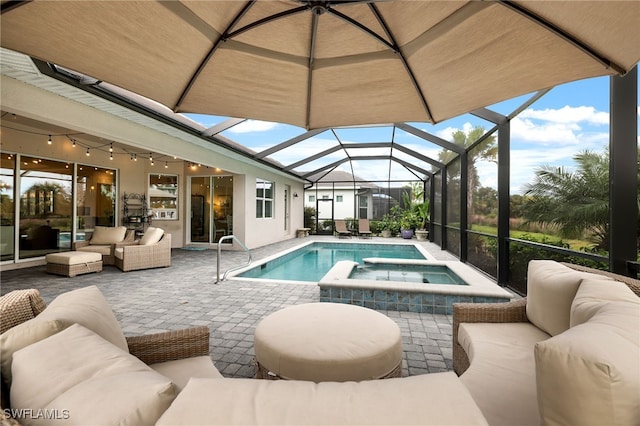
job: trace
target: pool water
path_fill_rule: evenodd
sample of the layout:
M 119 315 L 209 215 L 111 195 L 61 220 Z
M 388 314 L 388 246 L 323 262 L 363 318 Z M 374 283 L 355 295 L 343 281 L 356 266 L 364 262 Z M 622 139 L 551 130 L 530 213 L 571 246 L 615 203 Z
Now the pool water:
M 411 282 L 433 284 L 468 285 L 465 281 L 452 271 L 446 265 L 401 265 L 385 263 L 378 263 L 374 264 L 368 264 L 354 268 L 349 277 L 351 279 L 402 282 Z
M 267 279 L 318 282 L 338 261 L 349 260 L 364 264 L 363 259 L 372 257 L 379 258 L 408 259 L 420 259 L 424 261 L 425 257 L 414 245 L 400 244 L 371 244 L 314 242 L 292 252 L 250 269 L 238 275 L 239 277 Z

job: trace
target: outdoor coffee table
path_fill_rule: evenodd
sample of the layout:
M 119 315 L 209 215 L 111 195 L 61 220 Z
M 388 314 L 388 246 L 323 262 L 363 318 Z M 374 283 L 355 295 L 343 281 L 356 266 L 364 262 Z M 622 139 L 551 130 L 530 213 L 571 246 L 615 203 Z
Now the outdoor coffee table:
M 315 382 L 328 381 L 357 381 L 395 377 L 400 377 L 403 354 L 401 334 L 398 325 L 388 317 L 374 310 L 347 304 L 329 303 L 313 303 L 287 307 L 264 318 L 256 328 L 254 336 L 255 353 L 257 364 L 256 378 L 306 380 Z

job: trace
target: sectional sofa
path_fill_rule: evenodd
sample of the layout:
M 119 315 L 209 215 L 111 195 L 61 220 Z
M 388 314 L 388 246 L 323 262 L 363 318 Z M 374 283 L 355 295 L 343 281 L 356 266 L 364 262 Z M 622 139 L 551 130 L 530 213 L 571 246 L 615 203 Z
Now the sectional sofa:
M 640 417 L 640 328 L 640 299 L 630 289 L 637 281 L 625 283 L 594 274 L 581 272 L 555 262 L 537 261 L 529 265 L 529 298 L 497 306 L 455 305 L 454 311 L 454 356 L 454 371 L 384 380 L 342 383 L 222 378 L 209 358 L 209 330 L 203 327 L 151 336 L 125 337 L 103 295 L 93 286 L 60 295 L 46 308 L 36 289 L 14 292 L 0 298 L 0 336 L 3 412 L 8 423 L 17 415 L 23 424 L 157 424 L 161 425 L 252 424 L 431 424 L 436 425 L 511 424 L 637 424 Z

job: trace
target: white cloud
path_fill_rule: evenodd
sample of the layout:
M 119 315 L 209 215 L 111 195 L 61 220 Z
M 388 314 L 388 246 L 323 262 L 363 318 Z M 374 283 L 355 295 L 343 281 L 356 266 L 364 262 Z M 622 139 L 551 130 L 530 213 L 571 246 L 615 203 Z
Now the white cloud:
M 469 122 L 465 122 L 462 127 L 462 129 L 454 127 L 448 127 L 444 129 L 437 131 L 435 135 L 445 140 L 449 141 L 453 140 L 453 133 L 457 132 L 457 131 L 461 130 L 466 133 L 472 130 L 475 126 Z
M 609 113 L 598 111 L 593 106 L 581 106 L 577 107 L 565 106 L 559 109 L 551 109 L 537 110 L 529 108 L 519 114 L 519 118 L 528 118 L 541 120 L 556 123 L 576 124 L 582 122 L 594 125 L 609 125 Z
M 234 133 L 244 133 L 261 132 L 265 132 L 270 131 L 274 129 L 279 125 L 278 123 L 270 122 L 255 120 L 247 120 L 239 124 L 230 128 L 227 132 Z

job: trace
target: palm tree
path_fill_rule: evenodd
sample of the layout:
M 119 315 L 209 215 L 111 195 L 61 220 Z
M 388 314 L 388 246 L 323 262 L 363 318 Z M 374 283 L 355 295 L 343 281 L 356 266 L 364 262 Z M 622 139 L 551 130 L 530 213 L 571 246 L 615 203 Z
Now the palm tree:
M 598 248 L 607 250 L 609 245 L 609 155 L 608 151 L 601 153 L 585 151 L 573 156 L 576 163 L 576 170 L 572 172 L 564 167 L 544 166 L 537 170 L 534 181 L 526 186 L 525 218 L 529 222 L 535 222 L 556 227 L 562 237 L 581 237 L 585 231 L 591 234 Z
M 468 171 L 467 178 L 468 192 L 467 203 L 470 214 L 473 215 L 474 201 L 474 194 L 479 185 L 479 179 L 476 164 L 480 160 L 496 162 L 498 149 L 495 135 L 491 135 L 475 148 L 468 152 Z M 462 130 L 457 130 L 452 133 L 452 142 L 463 147 L 468 148 L 487 132 L 482 126 L 476 126 L 467 133 Z M 447 165 L 458 156 L 455 152 L 447 150 L 442 150 L 439 154 L 439 161 Z M 451 165 L 451 173 L 455 175 L 459 174 L 460 163 L 456 162 Z

